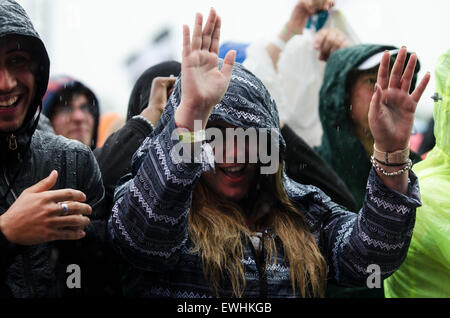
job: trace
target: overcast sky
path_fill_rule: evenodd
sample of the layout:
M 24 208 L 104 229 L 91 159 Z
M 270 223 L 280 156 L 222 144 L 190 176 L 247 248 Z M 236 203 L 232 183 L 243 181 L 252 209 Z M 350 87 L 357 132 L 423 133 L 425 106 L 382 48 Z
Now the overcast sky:
M 169 1 L 141 0 L 114 1 L 108 0 L 18 0 L 27 11 L 46 44 L 51 60 L 51 75 L 68 74 L 80 79 L 93 89 L 99 97 L 102 111 L 115 110 L 125 116 L 129 95 L 134 83 L 126 67 L 126 62 L 130 55 L 145 48 L 153 37 L 165 27 L 173 32 L 176 55 L 178 60 L 180 56 L 182 24 L 192 25 L 196 11 L 207 15 L 210 7 L 214 7 L 222 18 L 222 41 L 228 40 L 250 42 L 278 32 L 288 18 L 297 0 L 173 0 Z M 416 51 L 422 64 L 421 77 L 428 71 L 433 73 L 437 58 L 450 48 L 448 32 L 450 28 L 450 0 L 337 0 L 336 8 L 342 11 L 362 42 L 390 44 L 398 46 L 406 45 L 410 51 Z M 418 109 L 419 116 L 430 116 L 432 108 L 432 101 L 429 97 L 434 93 L 434 78 L 432 79 Z

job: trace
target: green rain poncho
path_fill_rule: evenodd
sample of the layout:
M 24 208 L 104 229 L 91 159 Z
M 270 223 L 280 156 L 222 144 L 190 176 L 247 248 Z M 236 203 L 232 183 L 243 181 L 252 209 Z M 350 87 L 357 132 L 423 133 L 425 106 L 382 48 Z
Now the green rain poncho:
M 436 102 L 434 108 L 434 118 L 435 122 L 434 131 L 436 139 L 436 144 L 432 151 L 428 154 L 426 159 L 413 167 L 414 172 L 418 175 L 423 206 L 417 210 L 416 221 L 412 239 L 405 262 L 395 273 L 384 282 L 386 297 L 450 297 L 450 134 L 450 50 L 439 58 L 436 70 L 436 89 L 442 99 Z
M 320 155 L 335 171 L 345 183 L 356 200 L 357 210 L 361 208 L 365 196 L 367 180 L 371 166 L 369 159 L 363 146 L 353 131 L 350 115 L 350 94 L 348 84 L 350 73 L 370 57 L 380 52 L 397 48 L 390 46 L 362 44 L 335 51 L 328 60 L 320 93 L 319 114 L 323 129 L 322 143 L 316 150 Z M 414 88 L 418 72 L 420 68 L 419 63 L 417 63 L 411 87 Z M 419 156 L 412 154 L 413 162 L 420 160 Z

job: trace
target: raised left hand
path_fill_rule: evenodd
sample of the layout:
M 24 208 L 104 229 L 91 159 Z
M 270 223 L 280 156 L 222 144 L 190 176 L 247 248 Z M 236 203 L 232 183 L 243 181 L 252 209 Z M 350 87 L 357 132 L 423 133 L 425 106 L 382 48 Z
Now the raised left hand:
M 404 149 L 409 146 L 409 141 L 414 121 L 414 116 L 417 105 L 430 79 L 430 74 L 427 73 L 411 95 L 409 92 L 417 60 L 417 56 L 413 53 L 410 57 L 404 73 L 402 73 L 407 53 L 406 47 L 402 47 L 399 52 L 390 75 L 389 74 L 389 66 L 390 56 L 388 52 L 384 53 L 379 67 L 376 87 L 375 92 L 372 98 L 368 115 L 369 125 L 374 140 L 375 146 L 378 150 L 385 152 L 392 152 Z

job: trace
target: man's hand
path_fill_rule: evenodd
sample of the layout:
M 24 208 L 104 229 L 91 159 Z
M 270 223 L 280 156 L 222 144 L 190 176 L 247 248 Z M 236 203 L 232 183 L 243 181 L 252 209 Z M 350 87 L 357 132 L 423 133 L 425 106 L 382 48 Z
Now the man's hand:
M 85 236 L 84 228 L 90 223 L 89 217 L 83 216 L 92 214 L 92 208 L 88 205 L 82 202 L 86 201 L 86 196 L 80 191 L 71 189 L 49 190 L 55 185 L 58 175 L 56 171 L 52 171 L 50 175 L 36 184 L 24 190 L 14 203 L 4 214 L 0 216 L 0 230 L 8 240 L 12 243 L 23 245 L 31 245 L 58 240 L 76 240 Z M 61 203 L 67 204 L 68 209 L 67 213 L 64 213 Z
M 214 106 L 222 99 L 228 88 L 236 55 L 236 51 L 229 51 L 225 57 L 221 70 L 218 69 L 218 56 L 220 36 L 221 21 L 219 16 L 217 16 L 215 10 L 211 9 L 206 25 L 202 32 L 202 14 L 197 14 L 191 44 L 189 27 L 184 24 L 183 29 L 182 77 L 182 93 L 180 105 L 175 114 L 175 121 L 178 126 L 184 127 L 192 131 L 194 130 L 194 120 L 201 120 L 204 129 L 210 114 Z
M 157 77 L 153 79 L 150 93 L 148 106 L 141 112 L 141 116 L 145 117 L 148 120 L 156 127 L 158 122 L 167 103 L 168 98 L 170 94 L 176 79 L 175 77 Z

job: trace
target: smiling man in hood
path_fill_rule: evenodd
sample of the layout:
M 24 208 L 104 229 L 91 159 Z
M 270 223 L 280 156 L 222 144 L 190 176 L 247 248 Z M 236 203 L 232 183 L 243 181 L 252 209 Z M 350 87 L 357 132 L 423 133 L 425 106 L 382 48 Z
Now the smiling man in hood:
M 2 172 L 0 178 L 0 285 L 0 297 L 56 297 L 94 293 L 98 294 L 104 291 L 102 277 L 105 268 L 100 268 L 104 257 L 103 241 L 106 215 L 103 206 L 104 191 L 98 166 L 90 149 L 80 143 L 36 129 L 39 119 L 42 98 L 47 87 L 50 63 L 45 47 L 23 8 L 12 0 L 0 0 L 0 164 Z M 78 278 L 74 278 L 73 284 L 66 284 L 68 277 L 71 264 L 75 264 Z

